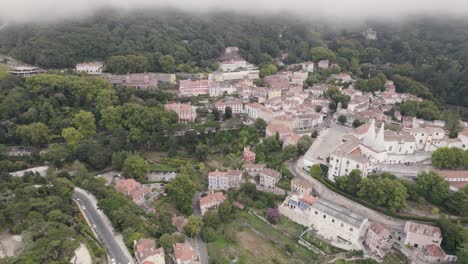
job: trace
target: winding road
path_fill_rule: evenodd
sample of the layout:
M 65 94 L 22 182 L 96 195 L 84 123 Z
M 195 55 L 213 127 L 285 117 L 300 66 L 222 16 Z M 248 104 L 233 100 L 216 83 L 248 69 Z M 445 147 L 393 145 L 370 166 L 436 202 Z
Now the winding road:
M 132 258 L 129 252 L 123 243 L 118 241 L 109 220 L 105 214 L 97 208 L 96 201 L 93 196 L 84 190 L 79 188 L 75 188 L 73 197 L 79 206 L 80 210 L 83 214 L 96 235 L 102 242 L 105 247 L 110 259 L 110 264 L 129 264 L 134 263 Z

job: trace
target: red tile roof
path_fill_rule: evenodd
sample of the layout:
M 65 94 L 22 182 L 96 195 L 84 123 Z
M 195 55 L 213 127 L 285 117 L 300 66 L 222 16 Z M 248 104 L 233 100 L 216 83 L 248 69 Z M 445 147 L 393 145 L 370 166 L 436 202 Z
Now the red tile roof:
M 227 196 L 221 192 L 216 192 L 214 193 L 210 193 L 205 196 L 200 198 L 199 202 L 200 206 L 203 206 L 209 204 L 213 202 L 220 203 L 227 199 Z
M 435 257 L 445 257 L 446 255 L 444 251 L 440 248 L 440 246 L 433 244 L 426 246 L 426 253 L 428 256 Z
M 310 205 L 313 205 L 315 203 L 316 199 L 315 197 L 311 195 L 306 194 L 302 196 L 301 201 Z
M 174 246 L 174 254 L 176 258 L 176 260 L 179 260 L 183 262 L 185 261 L 194 260 L 198 259 L 198 254 L 190 245 L 186 240 L 184 243 L 175 243 Z

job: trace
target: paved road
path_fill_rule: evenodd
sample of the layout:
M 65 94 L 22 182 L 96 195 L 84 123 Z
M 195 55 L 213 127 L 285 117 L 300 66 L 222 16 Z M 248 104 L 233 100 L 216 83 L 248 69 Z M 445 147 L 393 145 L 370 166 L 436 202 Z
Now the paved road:
M 291 172 L 296 177 L 301 178 L 309 182 L 313 187 L 314 192 L 320 197 L 322 197 L 327 200 L 332 201 L 336 204 L 343 206 L 347 208 L 355 213 L 366 217 L 372 221 L 379 222 L 391 227 L 392 229 L 401 230 L 403 227 L 405 221 L 390 217 L 366 207 L 360 204 L 340 195 L 329 189 L 324 185 L 320 182 L 310 176 L 303 170 L 304 164 L 301 157 L 297 160 L 289 163 L 288 165 Z
M 114 263 L 118 264 L 122 264 L 133 263 L 133 262 L 127 249 L 118 243 L 113 232 L 113 230 L 105 216 L 102 212 L 98 210 L 96 204 L 94 200 L 86 191 L 76 188 L 74 192 L 74 198 L 76 202 L 80 205 L 80 209 L 84 214 L 87 219 L 88 223 L 93 226 L 92 228 L 104 245 L 111 259 L 115 259 Z
M 199 234 L 196 238 L 192 239 L 190 239 L 191 245 L 198 249 L 199 251 L 201 264 L 207 264 L 209 263 L 208 258 L 208 254 L 206 246 L 206 244 L 203 240 L 201 234 Z M 201 215 L 201 212 L 198 203 L 201 193 L 199 192 L 195 192 L 192 201 L 193 215 Z

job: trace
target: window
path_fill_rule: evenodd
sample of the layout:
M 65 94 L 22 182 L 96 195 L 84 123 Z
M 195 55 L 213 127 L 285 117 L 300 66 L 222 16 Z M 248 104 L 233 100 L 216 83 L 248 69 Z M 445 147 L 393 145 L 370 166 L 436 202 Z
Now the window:
M 358 165 L 357 163 L 356 168 L 359 169 L 360 167 L 359 163 Z
M 349 163 L 349 159 L 346 163 L 348 166 L 350 162 Z
M 326 215 L 323 215 L 324 220 L 326 217 Z
M 318 213 L 319 212 L 315 211 L 315 214 L 318 215 Z
M 344 225 L 345 224 L 341 223 L 341 227 L 344 227 Z
M 352 232 L 353 230 L 353 228 L 348 229 Z
M 336 222 L 334 221 L 336 220 L 332 219 L 332 223 Z

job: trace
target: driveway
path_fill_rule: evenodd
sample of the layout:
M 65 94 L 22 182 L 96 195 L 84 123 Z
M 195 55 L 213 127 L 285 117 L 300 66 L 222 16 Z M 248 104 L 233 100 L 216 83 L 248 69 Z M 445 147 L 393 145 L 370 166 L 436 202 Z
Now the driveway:
M 111 260 L 114 259 L 116 264 L 121 264 L 134 263 L 132 258 L 129 252 L 123 243 L 123 241 L 118 239 L 106 215 L 98 209 L 95 198 L 84 190 L 75 187 L 74 194 L 74 199 L 77 203 L 81 211 L 85 217 L 88 223 L 92 228 L 94 232 L 102 242 Z

